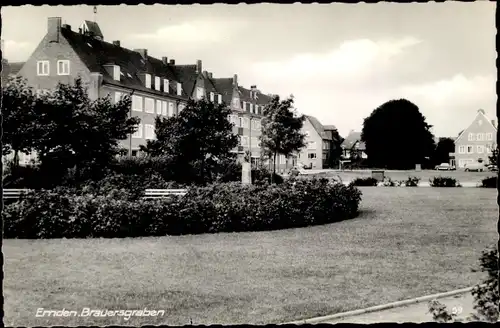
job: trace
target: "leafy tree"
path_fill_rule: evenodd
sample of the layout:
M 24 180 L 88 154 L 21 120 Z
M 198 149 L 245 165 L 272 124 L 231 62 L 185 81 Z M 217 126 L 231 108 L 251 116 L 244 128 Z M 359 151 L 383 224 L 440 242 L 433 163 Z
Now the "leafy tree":
M 109 96 L 92 101 L 88 97 L 87 91 L 79 77 L 74 84 L 59 84 L 52 93 L 42 96 L 43 104 L 37 107 L 36 117 L 32 124 L 45 127 L 43 133 L 38 136 L 35 146 L 42 168 L 64 175 L 72 168 L 77 174 L 77 178 L 100 177 L 120 152 L 119 141 L 124 139 L 136 130 L 140 119 L 128 117 L 131 104 L 131 98 L 127 96 L 117 103 L 112 103 Z
M 235 159 L 231 151 L 238 143 L 238 137 L 232 133 L 232 125 L 227 118 L 232 111 L 223 104 L 217 104 L 203 99 L 198 101 L 190 100 L 187 105 L 179 115 L 168 119 L 157 117 L 155 123 L 156 140 L 148 141 L 146 146 L 141 149 L 152 156 L 168 155 L 174 159 L 174 169 L 185 173 L 189 171 L 193 174 L 197 174 L 199 182 L 204 182 L 212 179 L 217 167 L 229 159 Z
M 499 150 L 497 146 L 494 150 L 493 148 L 492 154 L 489 157 L 489 163 L 493 165 L 497 165 L 498 158 L 499 152 Z
M 305 118 L 303 115 L 298 115 L 292 110 L 293 104 L 293 96 L 281 101 L 277 95 L 272 98 L 270 103 L 265 106 L 264 111 L 264 117 L 262 121 L 262 133 L 260 137 L 261 145 L 264 154 L 272 154 L 273 158 L 273 176 L 276 172 L 276 157 L 280 154 L 287 157 L 298 151 L 305 146 L 305 135 L 300 132 Z
M 453 139 L 449 138 L 440 138 L 435 149 L 431 158 L 433 158 L 431 160 L 434 165 L 438 165 L 442 163 L 448 163 L 450 159 L 449 153 L 451 153 L 455 151 L 455 143 Z
M 430 130 L 432 126 L 428 124 L 416 105 L 405 99 L 387 101 L 372 112 L 364 121 L 361 139 L 366 143 L 366 153 L 368 157 L 368 162 L 371 166 L 378 167 L 384 167 L 388 169 L 412 169 L 417 164 L 426 162 L 426 158 L 431 156 L 435 146 L 434 138 Z
M 43 126 L 39 126 L 34 123 L 36 119 L 36 108 L 41 105 L 41 99 L 37 98 L 32 89 L 29 87 L 24 79 L 20 77 L 9 77 L 7 83 L 2 84 L 2 155 L 7 155 L 13 153 L 13 167 L 19 166 L 19 152 L 30 153 L 34 148 L 39 133 Z

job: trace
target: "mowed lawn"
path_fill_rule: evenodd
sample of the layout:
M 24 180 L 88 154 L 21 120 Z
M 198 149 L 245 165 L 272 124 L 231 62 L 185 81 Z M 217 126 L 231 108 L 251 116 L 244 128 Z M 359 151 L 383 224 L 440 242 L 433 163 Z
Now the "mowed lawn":
M 476 268 L 482 249 L 495 243 L 498 237 L 496 230 L 498 214 L 495 189 L 463 188 L 371 188 L 364 188 L 360 216 L 352 220 L 315 227 L 266 232 L 210 234 L 154 238 L 67 240 L 4 240 L 4 318 L 6 326 L 92 325 L 201 324 L 258 324 L 277 323 L 346 311 L 471 286 L 480 282 L 484 274 L 470 272 Z M 36 309 L 81 311 L 84 307 L 109 310 L 132 309 L 166 310 L 163 317 L 134 317 L 127 321 L 120 317 L 35 317 Z
M 450 171 L 425 170 L 419 171 L 412 170 L 404 171 L 394 171 L 388 170 L 384 171 L 384 175 L 391 178 L 393 180 L 405 180 L 410 176 L 414 176 L 419 177 L 421 182 L 427 182 L 432 178 L 436 176 L 447 177 L 452 177 L 461 182 L 479 182 L 486 177 L 497 176 L 498 172 L 466 172 L 462 170 Z M 372 170 L 362 170 L 328 171 L 326 170 L 322 173 L 318 173 L 318 176 L 324 175 L 325 176 L 340 176 L 343 181 L 351 181 L 357 178 L 372 177 Z

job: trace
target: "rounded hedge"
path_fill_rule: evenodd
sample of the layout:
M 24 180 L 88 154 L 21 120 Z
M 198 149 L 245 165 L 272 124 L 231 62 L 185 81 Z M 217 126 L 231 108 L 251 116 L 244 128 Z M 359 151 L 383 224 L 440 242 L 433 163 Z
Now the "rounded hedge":
M 219 183 L 206 186 L 190 188 L 186 196 L 169 199 L 149 200 L 121 197 L 118 191 L 113 194 L 104 195 L 84 194 L 76 195 L 70 190 L 39 191 L 20 201 L 6 206 L 4 212 L 4 226 L 5 238 L 82 238 L 103 237 L 107 238 L 172 235 L 270 230 L 299 227 L 336 222 L 357 216 L 361 193 L 355 186 L 345 186 L 339 183 L 332 183 L 325 179 L 308 180 L 288 181 L 278 185 L 243 185 L 239 183 Z

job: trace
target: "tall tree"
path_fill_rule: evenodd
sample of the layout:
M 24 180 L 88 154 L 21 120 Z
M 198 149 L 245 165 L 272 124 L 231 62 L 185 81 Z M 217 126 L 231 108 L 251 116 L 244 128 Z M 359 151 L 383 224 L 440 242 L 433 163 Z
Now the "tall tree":
M 272 98 L 270 103 L 266 105 L 263 112 L 264 116 L 262 123 L 261 146 L 266 154 L 272 154 L 273 158 L 273 177 L 276 170 L 276 157 L 280 154 L 287 157 L 298 151 L 305 146 L 305 135 L 301 133 L 301 129 L 305 120 L 304 115 L 298 115 L 293 109 L 293 96 L 281 101 L 277 95 Z
M 89 99 L 87 91 L 79 77 L 73 84 L 59 84 L 52 93 L 43 96 L 43 106 L 38 106 L 34 124 L 44 126 L 43 134 L 38 137 L 35 148 L 38 154 L 42 167 L 49 167 L 60 169 L 62 173 L 71 168 L 75 168 L 75 172 L 80 175 L 87 173 L 92 174 L 98 174 L 110 165 L 116 156 L 120 152 L 119 141 L 125 139 L 138 128 L 139 119 L 134 117 L 128 118 L 131 102 L 130 97 L 126 96 L 117 103 L 112 103 L 109 96 L 92 101 Z
M 19 166 L 19 152 L 29 153 L 33 150 L 39 134 L 44 127 L 33 123 L 36 121 L 36 108 L 40 107 L 42 103 L 41 99 L 37 98 L 31 87 L 29 87 L 24 79 L 20 77 L 10 77 L 2 85 L 2 106 L 1 110 L 2 116 L 2 155 L 7 155 L 13 153 L 13 163 L 15 167 Z
M 489 163 L 493 165 L 497 165 L 499 153 L 499 150 L 497 146 L 496 148 L 492 150 L 492 154 L 488 157 L 489 159 Z
M 231 110 L 223 104 L 217 104 L 204 99 L 197 101 L 190 100 L 187 105 L 179 115 L 168 119 L 157 117 L 155 124 L 156 140 L 148 141 L 146 146 L 141 148 L 152 156 L 168 155 L 174 158 L 174 162 L 185 169 L 196 169 L 199 173 L 199 182 L 205 182 L 213 172 L 218 163 L 223 163 L 229 158 L 235 158 L 231 151 L 237 146 L 238 137 L 232 133 L 232 124 L 228 120 Z
M 361 139 L 366 143 L 366 153 L 368 157 L 368 163 L 373 167 L 384 167 L 388 169 L 409 169 L 414 168 L 416 164 L 426 163 L 427 159 L 431 156 L 435 146 L 434 137 L 430 130 L 432 126 L 428 124 L 417 106 L 411 102 L 405 99 L 387 101 L 376 109 L 364 120 Z
M 439 138 L 439 140 L 433 154 L 431 158 L 431 160 L 434 165 L 438 165 L 442 163 L 448 163 L 450 159 L 450 158 L 449 154 L 454 152 L 455 150 L 455 144 L 453 139 L 449 138 Z

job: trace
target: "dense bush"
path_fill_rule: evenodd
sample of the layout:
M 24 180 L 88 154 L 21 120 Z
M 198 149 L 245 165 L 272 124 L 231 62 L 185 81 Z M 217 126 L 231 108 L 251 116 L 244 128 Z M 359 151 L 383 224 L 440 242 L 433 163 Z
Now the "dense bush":
M 238 183 L 222 183 L 190 188 L 188 194 L 173 201 L 136 199 L 136 200 L 110 193 L 106 195 L 87 194 L 83 192 L 76 196 L 73 190 L 66 188 L 38 192 L 19 202 L 5 206 L 5 238 L 118 237 L 190 234 L 229 231 L 250 231 L 267 230 L 297 227 L 334 222 L 356 217 L 362 193 L 354 187 L 330 182 L 326 179 L 314 179 L 288 182 L 282 184 L 242 185 Z
M 429 179 L 430 185 L 433 187 L 459 187 L 461 186 L 459 182 L 459 181 L 454 178 L 450 177 L 445 177 L 437 176 L 439 177 L 434 177 L 431 179 Z
M 218 177 L 218 182 L 236 182 L 241 181 L 242 173 L 242 167 L 241 163 L 234 162 L 224 167 L 224 169 Z M 251 172 L 252 179 L 252 183 L 257 184 L 261 184 L 270 183 L 272 174 L 267 168 L 260 167 L 258 168 L 252 168 L 252 174 Z M 283 183 L 284 180 L 282 176 L 276 173 L 275 172 L 273 179 L 274 183 L 278 184 Z
M 407 178 L 407 180 L 402 181 L 402 185 L 403 184 L 407 187 L 417 187 L 420 181 L 420 177 L 410 176 Z
M 401 186 L 402 182 L 401 181 L 397 181 L 393 180 L 389 177 L 385 177 L 383 181 L 383 185 L 386 187 L 397 187 Z
M 354 186 L 377 186 L 378 184 L 378 180 L 374 178 L 370 177 L 367 177 L 363 178 L 357 178 L 353 180 L 350 184 Z
M 482 179 L 481 183 L 481 187 L 486 188 L 495 188 L 497 187 L 497 183 L 498 177 L 496 176 L 491 176 L 493 177 L 489 177 Z

